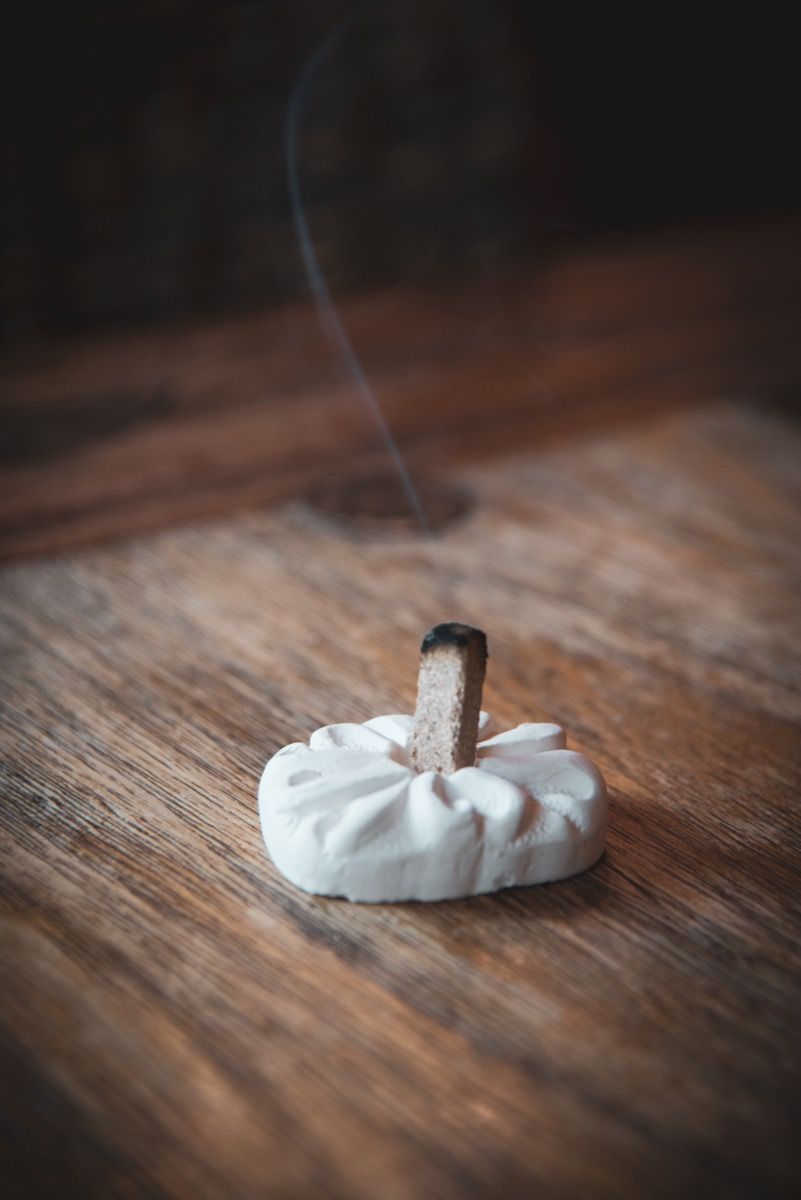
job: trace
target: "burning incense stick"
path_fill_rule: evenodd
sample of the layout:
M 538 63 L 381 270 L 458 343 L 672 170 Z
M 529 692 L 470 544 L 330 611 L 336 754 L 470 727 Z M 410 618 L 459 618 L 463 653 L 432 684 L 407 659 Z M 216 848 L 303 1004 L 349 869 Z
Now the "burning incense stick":
M 434 627 L 422 641 L 417 703 L 411 745 L 411 762 L 418 772 L 432 771 L 447 774 L 475 764 L 479 717 L 487 654 L 486 636 L 482 631 L 463 624 L 445 623 Z
M 294 742 L 277 751 L 265 768 L 259 789 L 260 818 L 265 842 L 277 868 L 293 883 L 311 893 L 368 902 L 451 899 L 566 878 L 590 867 L 603 854 L 607 811 L 606 786 L 596 766 L 582 754 L 566 749 L 564 731 L 556 724 L 528 722 L 477 742 L 481 695 L 486 662 L 486 636 L 479 630 L 450 622 L 436 627 L 423 639 L 416 715 L 394 714 L 374 716 L 363 724 L 342 722 L 316 729 L 307 743 Z

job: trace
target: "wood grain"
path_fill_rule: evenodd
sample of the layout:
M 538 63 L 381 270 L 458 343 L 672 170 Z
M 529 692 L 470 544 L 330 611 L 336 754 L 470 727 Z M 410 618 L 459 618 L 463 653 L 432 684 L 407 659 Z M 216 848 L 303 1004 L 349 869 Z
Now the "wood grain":
M 474 517 L 435 540 L 347 541 L 310 524 L 297 503 L 3 569 L 2 1036 L 7 1195 L 230 1198 L 611 1197 L 790 1197 L 798 1182 L 800 904 L 797 433 L 787 420 L 732 402 L 659 415 L 540 454 L 521 449 L 454 474 L 476 492 Z M 491 642 L 485 701 L 502 723 L 555 718 L 602 765 L 612 792 L 608 854 L 594 870 L 573 881 L 455 903 L 366 907 L 299 894 L 280 877 L 263 853 L 256 816 L 255 785 L 267 755 L 329 720 L 361 720 L 381 711 L 413 710 L 419 634 L 444 617 L 485 627 Z
M 730 395 L 785 398 L 801 381 L 801 225 L 788 219 L 784 223 L 740 225 L 584 246 L 523 273 L 424 293 L 410 285 L 345 300 L 342 315 L 395 436 L 414 470 L 420 473 L 505 455 L 510 444 L 534 448 L 639 416 Z M 251 509 L 299 494 L 312 482 L 342 468 L 368 470 L 388 463 L 369 413 L 321 333 L 314 310 L 303 305 L 218 323 L 82 342 L 52 343 L 8 356 L 0 366 L 0 461 L 0 557 L 6 559 L 57 550 L 209 515 Z

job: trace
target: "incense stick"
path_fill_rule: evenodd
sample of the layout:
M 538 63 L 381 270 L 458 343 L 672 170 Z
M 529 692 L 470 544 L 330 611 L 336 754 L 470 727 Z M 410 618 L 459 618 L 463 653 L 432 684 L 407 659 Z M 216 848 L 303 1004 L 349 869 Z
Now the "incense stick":
M 411 761 L 417 772 L 432 771 L 447 774 L 475 764 L 479 717 L 487 654 L 486 636 L 482 631 L 460 623 L 445 623 L 434 627 L 422 642 L 417 702 L 411 744 Z

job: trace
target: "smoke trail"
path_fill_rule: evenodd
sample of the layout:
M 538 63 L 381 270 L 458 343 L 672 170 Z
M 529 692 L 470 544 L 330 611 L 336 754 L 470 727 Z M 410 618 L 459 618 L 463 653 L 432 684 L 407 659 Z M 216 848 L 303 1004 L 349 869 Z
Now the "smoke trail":
M 290 93 L 286 119 L 286 161 L 292 213 L 309 284 L 322 325 L 341 354 L 379 431 L 398 474 L 410 506 L 423 530 L 430 533 L 426 515 L 403 458 L 395 442 L 382 410 L 368 382 L 361 364 L 337 311 L 314 247 L 301 196 L 297 155 L 299 123 L 308 86 L 320 65 L 329 55 L 346 29 L 365 6 L 360 5 L 329 33 L 307 59 Z

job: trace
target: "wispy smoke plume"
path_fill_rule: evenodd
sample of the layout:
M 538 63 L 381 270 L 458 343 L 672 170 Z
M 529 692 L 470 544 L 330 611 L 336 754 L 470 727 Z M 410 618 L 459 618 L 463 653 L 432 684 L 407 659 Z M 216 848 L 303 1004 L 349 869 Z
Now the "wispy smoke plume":
M 293 218 L 310 287 L 322 325 L 339 351 L 380 434 L 400 479 L 410 506 L 422 529 L 428 532 L 428 521 L 410 474 L 339 315 L 317 256 L 303 204 L 299 179 L 298 154 L 299 127 L 309 86 L 322 62 L 329 56 L 345 31 L 362 11 L 364 6 L 359 6 L 327 35 L 307 59 L 291 91 L 286 116 L 286 150 L 288 179 Z

